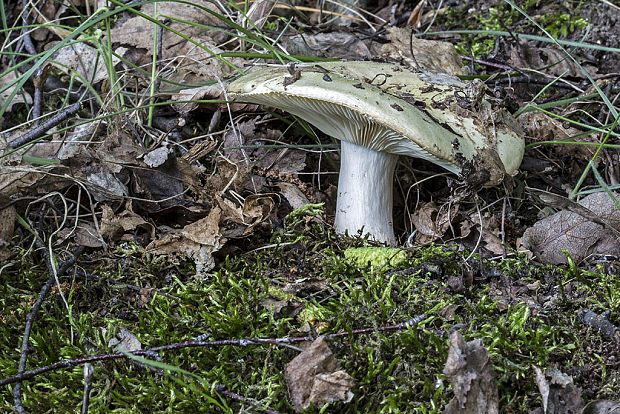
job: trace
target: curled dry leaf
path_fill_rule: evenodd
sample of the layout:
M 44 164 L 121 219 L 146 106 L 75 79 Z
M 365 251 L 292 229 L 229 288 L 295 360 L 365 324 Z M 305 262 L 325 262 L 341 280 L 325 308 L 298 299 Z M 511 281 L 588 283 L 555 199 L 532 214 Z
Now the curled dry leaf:
M 170 258 L 188 258 L 194 260 L 196 267 L 196 274 L 203 275 L 215 267 L 215 263 L 212 254 L 220 249 L 227 240 L 221 234 L 219 225 L 222 211 L 219 207 L 214 207 L 207 217 L 185 226 L 181 232 L 169 234 L 149 244 L 145 250 L 148 253 L 170 256 Z
M 100 225 L 102 236 L 107 240 L 111 240 L 115 241 L 122 240 L 130 240 L 134 238 L 136 230 L 142 229 L 148 233 L 151 240 L 155 240 L 155 228 L 152 224 L 147 222 L 140 216 L 133 212 L 130 201 L 128 202 L 127 209 L 116 215 L 111 207 L 104 204 L 102 207 L 102 216 Z
M 532 366 L 536 374 L 536 382 L 542 397 L 542 407 L 536 410 L 531 414 L 549 414 L 580 413 L 583 407 L 583 403 L 580 389 L 574 385 L 571 377 L 554 368 L 549 369 L 544 372 L 536 366 Z
M 323 337 L 319 337 L 307 348 L 287 364 L 285 375 L 291 401 L 295 408 L 296 412 L 300 412 L 310 407 L 311 403 L 317 409 L 327 403 L 337 401 L 350 401 L 353 396 L 351 389 L 354 384 L 354 379 L 341 369 L 339 363 L 332 353 Z
M 6 74 L 0 77 L 0 108 L 7 104 L 7 100 L 15 90 L 15 85 L 11 86 L 7 86 L 17 81 L 16 71 L 6 72 L 7 68 L 3 66 L 0 69 L 1 72 Z M 23 103 L 32 104 L 32 98 L 23 88 L 21 92 L 16 94 L 7 105 L 6 112 L 10 112 L 14 105 Z
M 458 204 L 454 204 L 448 209 L 446 208 L 438 209 L 434 202 L 423 202 L 411 217 L 412 224 L 415 226 L 416 232 L 415 240 L 417 244 L 424 246 L 428 245 L 437 240 L 443 237 L 450 227 L 452 221 L 458 212 L 459 208 Z
M 581 414 L 620 414 L 620 402 L 616 401 L 602 400 L 598 400 L 596 401 L 592 401 L 585 406 Z
M 390 42 L 379 46 L 379 50 L 372 49 L 373 52 L 392 62 L 404 62 L 409 66 L 415 68 L 419 65 L 421 68 L 431 72 L 440 73 L 446 73 L 454 75 L 464 75 L 468 73 L 459 55 L 454 46 L 448 42 L 420 39 L 415 37 L 411 38 L 411 30 L 407 28 L 389 27 L 387 30 L 387 37 Z M 411 58 L 410 47 L 415 57 L 415 61 Z
M 10 199 L 0 194 L 0 262 L 1 262 L 9 258 L 12 254 L 9 248 L 10 242 L 13 236 L 16 214 L 16 210 L 13 204 L 10 204 Z
M 447 360 L 443 372 L 450 379 L 455 397 L 447 404 L 444 414 L 458 413 L 463 414 L 497 414 L 499 401 L 496 377 L 490 360 L 488 351 L 482 346 L 482 342 L 478 339 L 466 343 L 463 337 L 457 330 L 450 334 L 450 346 Z
M 246 197 L 242 207 L 228 199 L 216 195 L 216 200 L 222 211 L 222 233 L 226 238 L 237 237 L 243 237 L 251 234 L 255 227 L 259 225 L 268 219 L 275 207 L 275 203 L 272 197 L 275 194 L 257 194 Z
M 357 37 L 351 33 L 341 32 L 328 32 L 330 33 L 306 34 L 301 34 L 290 37 L 282 37 L 282 44 L 289 53 L 295 55 L 301 55 L 321 57 L 332 57 L 336 56 L 341 59 L 352 60 L 365 60 L 371 58 L 371 54 L 367 46 Z
M 591 254 L 614 255 L 620 255 L 620 243 L 617 231 L 620 227 L 620 213 L 613 201 L 606 193 L 602 192 L 589 195 L 577 203 L 568 200 L 564 210 L 542 220 L 526 230 L 522 239 L 523 246 L 532 251 L 541 261 L 551 264 L 567 264 L 567 259 L 564 250 L 578 263 Z M 569 207 L 574 211 L 568 211 Z M 615 194 L 617 200 L 619 195 Z M 577 205 L 571 207 L 572 203 Z M 612 230 L 609 226 L 617 230 Z

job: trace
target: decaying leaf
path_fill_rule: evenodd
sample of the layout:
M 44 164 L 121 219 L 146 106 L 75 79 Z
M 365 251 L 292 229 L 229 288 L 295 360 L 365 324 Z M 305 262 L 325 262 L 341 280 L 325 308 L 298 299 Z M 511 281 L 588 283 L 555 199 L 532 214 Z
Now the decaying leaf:
M 215 56 L 224 51 L 216 45 L 227 39 L 228 35 L 220 31 L 208 29 L 221 23 L 217 18 L 205 10 L 219 11 L 214 3 L 204 0 L 197 0 L 190 3 L 170 2 L 159 2 L 157 8 L 158 16 L 156 16 L 154 4 L 146 4 L 141 7 L 141 12 L 152 17 L 167 16 L 166 25 L 187 37 L 190 41 L 176 34 L 172 30 L 162 29 L 162 60 L 166 62 L 167 70 L 159 76 L 170 80 L 192 84 L 217 78 L 223 79 L 234 73 L 236 69 Z M 152 56 L 155 25 L 138 14 L 115 26 L 111 31 L 111 41 L 116 45 L 121 44 L 115 51 L 120 55 L 138 65 L 149 64 Z M 239 58 L 228 58 L 228 62 L 239 63 Z
M 0 262 L 1 262 L 7 259 L 12 255 L 10 249 L 9 250 L 10 241 L 13 236 L 16 214 L 16 210 L 13 204 L 10 204 L 9 198 L 0 194 Z
M 143 349 L 142 348 L 142 345 L 138 338 L 129 330 L 125 327 L 121 327 L 120 332 L 116 336 L 116 338 L 112 338 L 108 343 L 108 347 L 113 348 L 116 350 L 122 350 L 127 352 L 131 352 Z
M 155 227 L 146 221 L 132 210 L 131 203 L 127 202 L 127 209 L 116 215 L 111 207 L 105 204 L 102 207 L 102 214 L 100 226 L 102 236 L 107 240 L 119 241 L 120 240 L 130 240 L 134 238 L 136 230 L 142 229 L 149 234 L 151 240 L 155 239 Z
M 535 253 L 541 261 L 552 264 L 567 264 L 567 259 L 563 250 L 570 254 L 573 260 L 580 262 L 590 254 L 615 255 L 620 255 L 620 243 L 617 233 L 603 225 L 590 220 L 581 213 L 564 210 L 542 220 L 526 230 L 523 236 L 522 242 L 525 247 Z M 620 213 L 613 201 L 606 193 L 602 192 L 589 195 L 577 203 L 598 217 L 597 221 L 602 222 L 616 229 L 620 229 Z M 615 194 L 616 199 L 620 196 Z
M 15 85 L 8 87 L 9 84 L 16 82 L 17 78 L 16 71 L 6 72 L 6 67 L 0 67 L 0 73 L 5 73 L 4 75 L 0 77 L 0 98 L 0 108 L 7 104 L 7 99 L 13 93 L 15 89 Z M 14 105 L 24 103 L 32 104 L 32 97 L 27 92 L 22 89 L 20 92 L 15 95 L 11 101 L 7 105 L 6 112 L 10 112 Z
M 415 240 L 417 244 L 424 246 L 428 245 L 437 240 L 443 237 L 450 227 L 452 221 L 458 212 L 459 208 L 458 204 L 453 204 L 450 209 L 446 208 L 438 209 L 434 202 L 425 202 L 420 204 L 411 218 L 411 222 L 415 226 L 416 232 Z
M 289 148 L 264 148 L 265 144 L 269 144 L 278 140 L 281 136 L 281 132 L 277 130 L 265 128 L 257 128 L 255 119 L 243 122 L 240 122 L 237 127 L 237 133 L 230 132 L 226 134 L 223 146 L 224 152 L 227 158 L 237 163 L 248 164 L 261 168 L 277 170 L 280 174 L 295 173 L 304 169 L 306 165 L 305 160 L 305 154 L 303 151 Z M 257 148 L 239 148 L 243 146 L 254 146 Z
M 341 369 L 339 363 L 333 355 L 324 338 L 319 337 L 307 348 L 287 364 L 285 375 L 291 401 L 298 413 L 312 405 L 317 409 L 327 403 L 337 401 L 350 401 L 354 394 L 350 391 L 354 384 L 354 379 Z
M 375 52 L 387 60 L 395 62 L 404 62 L 409 66 L 416 69 L 418 66 L 431 72 L 440 73 L 448 73 L 454 75 L 462 75 L 467 74 L 467 70 L 463 64 L 459 54 L 451 43 L 433 40 L 419 39 L 415 37 L 411 38 L 411 29 L 395 27 L 387 27 L 387 38 L 391 42 L 381 45 L 379 50 L 372 49 L 373 53 Z M 415 57 L 415 62 L 412 58 L 410 51 L 410 45 Z
M 447 404 L 444 414 L 495 414 L 499 412 L 498 405 L 499 401 L 498 396 L 497 381 L 488 352 L 482 345 L 481 339 L 477 339 L 466 343 L 460 332 L 455 331 L 450 334 L 450 346 L 447 361 L 443 372 L 450 379 L 455 397 Z
M 368 47 L 357 37 L 351 33 L 341 32 L 328 32 L 330 33 L 304 34 L 300 34 L 289 37 L 283 37 L 282 42 L 288 53 L 295 55 L 301 55 L 321 57 L 330 57 L 337 56 L 340 58 L 348 60 L 365 60 L 371 57 Z
M 526 132 L 528 136 L 532 137 L 538 141 L 551 140 L 570 140 L 576 142 L 597 142 L 595 134 L 580 136 L 581 131 L 568 125 L 562 120 L 552 117 L 542 112 L 534 111 L 532 112 L 527 112 L 518 118 L 518 121 Z M 584 145 L 555 145 L 551 148 L 556 155 L 563 157 L 573 157 L 587 162 L 592 159 L 597 147 Z M 594 162 L 598 162 L 597 158 Z
M 542 397 L 542 407 L 532 412 L 532 414 L 551 414 L 580 413 L 583 407 L 583 403 L 580 389 L 574 385 L 571 377 L 554 368 L 549 369 L 544 372 L 536 366 L 532 366 L 536 374 L 536 382 Z
M 615 401 L 603 400 L 599 400 L 595 401 L 592 401 L 585 406 L 581 414 L 620 414 L 620 402 Z
M 242 208 L 231 200 L 217 196 L 216 199 L 222 211 L 222 222 L 223 224 L 222 233 L 226 238 L 247 236 L 253 231 L 255 227 L 264 222 L 270 216 L 275 206 L 275 201 L 271 198 L 274 194 L 259 194 L 246 197 Z
M 77 73 L 78 75 L 77 80 L 83 83 L 96 83 L 109 78 L 104 58 L 99 55 L 99 51 L 95 48 L 83 42 L 70 44 L 58 50 L 50 61 L 52 65 L 58 69 L 70 75 Z M 112 55 L 112 64 L 115 65 L 121 61 L 118 57 Z
M 219 224 L 222 211 L 219 207 L 214 207 L 207 217 L 187 225 L 179 232 L 166 235 L 164 237 L 149 244 L 145 250 L 148 253 L 164 255 L 174 259 L 180 257 L 194 260 L 196 267 L 196 274 L 203 275 L 215 267 L 215 263 L 212 254 L 220 249 L 227 240 L 221 235 Z

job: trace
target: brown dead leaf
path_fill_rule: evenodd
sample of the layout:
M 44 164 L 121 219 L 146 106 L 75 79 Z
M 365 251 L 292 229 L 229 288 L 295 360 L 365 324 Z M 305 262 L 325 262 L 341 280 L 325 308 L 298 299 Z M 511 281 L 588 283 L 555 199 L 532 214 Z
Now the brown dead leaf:
M 522 242 L 525 247 L 535 253 L 541 261 L 551 264 L 567 264 L 567 259 L 563 251 L 567 251 L 575 262 L 580 262 L 591 254 L 597 254 L 620 255 L 620 242 L 615 232 L 575 212 L 565 210 L 539 221 L 533 226 L 527 229 L 523 235 Z M 620 229 L 620 212 L 611 199 L 605 192 L 590 194 L 578 203 L 601 221 L 616 229 Z M 619 195 L 615 192 L 615 196 L 618 200 Z
M 555 76 L 559 76 L 584 78 L 585 77 L 579 66 L 568 57 L 564 51 L 554 47 L 540 47 L 539 45 L 533 46 L 532 41 L 522 40 L 517 44 L 512 44 L 511 49 L 509 63 L 517 67 L 532 69 L 545 69 L 545 73 Z M 589 66 L 585 66 L 592 77 L 596 74 L 596 69 Z
M 533 138 L 538 141 L 553 140 L 565 140 L 569 139 L 578 142 L 597 142 L 596 138 L 596 134 L 592 134 L 575 138 L 571 138 L 578 135 L 582 132 L 566 124 L 562 120 L 537 111 L 527 112 L 518 118 L 518 121 L 526 132 L 528 136 Z M 596 147 L 584 145 L 554 145 L 553 150 L 558 156 L 575 158 L 587 162 L 593 157 Z
M 367 46 L 356 36 L 350 33 L 336 31 L 335 32 L 312 34 L 299 34 L 294 36 L 282 38 L 282 42 L 288 53 L 295 55 L 301 55 L 321 57 L 337 57 L 348 60 L 365 60 L 371 58 L 371 54 Z
M 293 318 L 298 315 L 302 308 L 302 304 L 293 300 L 282 300 L 270 298 L 264 298 L 259 301 L 262 307 L 269 311 L 273 314 L 275 319 L 280 319 L 284 317 Z
M 14 83 L 17 79 L 16 71 L 11 71 L 7 73 L 7 68 L 3 65 L 0 69 L 0 73 L 4 73 L 4 75 L 0 77 L 0 98 L 0 107 L 3 107 L 6 103 L 8 98 L 15 90 L 16 84 L 5 89 L 8 85 Z M 12 110 L 14 105 L 23 103 L 32 104 L 32 98 L 30 94 L 22 89 L 22 91 L 14 96 L 9 103 L 6 109 L 6 113 Z
M 152 224 L 147 222 L 140 216 L 132 211 L 131 202 L 127 202 L 127 209 L 117 215 L 114 212 L 111 207 L 105 204 L 101 207 L 103 211 L 100 225 L 102 236 L 107 240 L 111 240 L 115 241 L 122 240 L 132 240 L 136 230 L 141 229 L 145 230 L 150 236 L 151 241 L 155 239 L 155 228 Z
M 82 246 L 93 248 L 99 248 L 105 246 L 105 243 L 95 227 L 89 223 L 85 222 L 80 222 L 74 234 L 74 239 L 77 245 Z
M 299 188 L 299 187 L 291 183 L 285 182 L 279 182 L 275 184 L 280 190 L 280 194 L 287 200 L 293 210 L 302 207 L 310 202 L 308 198 Z
M 267 128 L 257 128 L 255 118 L 247 121 L 241 122 L 237 125 L 237 135 L 232 130 L 226 134 L 222 147 L 227 158 L 236 163 L 249 165 L 268 170 L 275 170 L 282 174 L 296 173 L 303 170 L 306 166 L 305 159 L 305 152 L 299 150 L 288 148 L 282 148 L 278 149 L 270 148 L 261 148 L 261 146 L 275 142 L 281 137 L 281 131 Z M 250 148 L 242 149 L 241 146 L 254 146 L 257 148 Z
M 71 75 L 75 73 L 79 75 L 76 79 L 81 82 L 96 83 L 109 78 L 104 59 L 99 55 L 99 51 L 95 48 L 83 42 L 66 45 L 56 52 L 50 62 L 55 68 L 67 74 Z M 112 64 L 115 65 L 120 62 L 120 58 L 112 55 Z
M 498 396 L 497 381 L 488 352 L 482 345 L 481 339 L 477 339 L 466 343 L 460 332 L 455 331 L 450 334 L 450 346 L 447 361 L 443 371 L 450 381 L 455 395 L 445 408 L 444 414 L 458 413 L 463 414 L 498 414 Z
M 463 75 L 467 74 L 467 70 L 463 64 L 459 54 L 451 43 L 432 40 L 419 39 L 414 36 L 410 43 L 411 34 L 411 30 L 406 28 L 387 27 L 387 37 L 390 42 L 382 45 L 376 44 L 372 44 L 371 52 L 393 62 L 403 62 L 413 68 L 417 68 L 418 64 L 422 68 L 434 73 L 446 73 L 454 75 Z M 415 57 L 415 61 L 411 58 L 410 45 Z
M 418 2 L 418 3 L 411 13 L 407 21 L 406 26 L 411 28 L 416 29 L 420 28 L 421 24 L 422 11 L 426 3 L 426 0 L 422 0 Z
M 190 42 L 170 30 L 164 29 L 162 37 L 162 58 L 168 70 L 160 75 L 172 81 L 192 84 L 216 78 L 227 78 L 236 70 L 215 56 L 223 51 L 216 45 L 228 39 L 227 34 L 211 29 L 204 26 L 217 26 L 222 22 L 202 8 L 216 12 L 220 11 L 214 3 L 204 0 L 198 0 L 191 3 L 167 2 L 158 3 L 158 14 L 169 18 L 166 23 L 170 28 L 187 36 Z M 152 56 L 155 24 L 137 15 L 111 29 L 111 41 L 116 45 L 122 45 L 115 52 L 137 65 L 149 64 Z M 146 4 L 141 7 L 141 12 L 151 17 L 155 16 L 154 4 Z M 235 58 L 226 59 L 241 67 L 242 60 Z M 196 24 L 185 24 L 184 20 Z
M 311 403 L 317 409 L 327 403 L 337 401 L 350 401 L 353 396 L 351 389 L 354 384 L 354 379 L 345 372 L 341 370 L 340 365 L 332 353 L 323 337 L 319 337 L 307 348 L 287 364 L 285 375 L 291 401 L 295 408 L 296 412 L 300 412 L 310 407 Z
M 215 267 L 215 263 L 212 254 L 220 249 L 227 240 L 221 234 L 219 225 L 222 214 L 222 210 L 218 207 L 214 207 L 207 217 L 187 225 L 179 232 L 166 235 L 160 239 L 154 241 L 149 244 L 145 250 L 148 253 L 163 255 L 168 256 L 173 259 L 179 258 L 186 258 L 193 259 L 196 265 L 196 274 L 203 275 Z
M 581 396 L 581 390 L 574 385 L 571 377 L 554 368 L 548 369 L 543 373 L 541 369 L 535 366 L 532 366 L 536 374 L 536 382 L 542 397 L 542 407 L 536 410 L 531 414 L 549 414 L 580 413 L 584 405 Z
M 411 217 L 411 221 L 416 229 L 416 234 L 415 238 L 416 244 L 424 246 L 428 245 L 437 240 L 443 237 L 450 227 L 452 221 L 458 212 L 459 208 L 458 204 L 452 204 L 450 210 L 442 207 L 440 212 L 434 202 L 426 202 L 420 204 L 420 206 Z
M 588 403 L 584 408 L 581 414 L 620 414 L 620 402 L 607 400 L 596 400 Z
M 142 345 L 140 341 L 131 331 L 124 327 L 121 327 L 120 331 L 116 336 L 116 338 L 112 338 L 108 343 L 108 347 L 112 348 L 118 351 L 122 350 L 128 352 L 138 351 L 142 349 Z
M 222 211 L 222 222 L 223 226 L 222 233 L 226 238 L 244 237 L 252 233 L 255 227 L 267 220 L 275 207 L 275 203 L 272 197 L 275 194 L 259 194 L 246 197 L 242 207 L 227 198 L 216 196 L 216 199 Z
M 10 249 L 10 244 L 13 236 L 16 217 L 16 210 L 13 204 L 10 204 L 10 199 L 0 194 L 0 262 L 6 260 L 13 255 Z
M 0 164 L 0 193 L 4 195 L 9 196 L 19 193 L 26 192 L 29 194 L 36 194 L 42 192 L 48 193 L 55 190 L 65 187 L 70 181 L 64 174 L 69 173 L 66 168 L 59 166 L 42 166 L 34 167 L 26 165 L 13 166 L 3 165 Z

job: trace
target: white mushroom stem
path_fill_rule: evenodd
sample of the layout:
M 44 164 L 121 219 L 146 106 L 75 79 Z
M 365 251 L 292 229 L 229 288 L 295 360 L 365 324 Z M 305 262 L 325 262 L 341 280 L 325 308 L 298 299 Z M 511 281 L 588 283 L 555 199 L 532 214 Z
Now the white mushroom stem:
M 393 176 L 397 161 L 398 155 L 371 150 L 365 147 L 347 142 L 343 140 L 341 144 L 341 162 L 335 223 L 336 232 L 343 234 L 347 232 L 354 237 L 363 228 L 363 234 L 369 233 L 374 240 L 384 242 L 391 245 L 396 244 L 393 228 L 392 211 L 393 202 L 392 197 Z

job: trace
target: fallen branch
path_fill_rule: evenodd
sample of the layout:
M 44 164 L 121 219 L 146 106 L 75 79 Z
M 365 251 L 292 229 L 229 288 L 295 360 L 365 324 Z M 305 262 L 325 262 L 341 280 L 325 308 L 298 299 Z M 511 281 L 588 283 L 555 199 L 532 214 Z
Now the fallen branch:
M 590 310 L 586 309 L 579 312 L 579 320 L 586 325 L 596 329 L 610 338 L 617 343 L 620 343 L 620 328 L 611 323 L 608 319 L 610 312 L 608 311 L 601 314 L 597 314 Z
M 239 346 L 243 346 L 267 344 L 273 345 L 288 344 L 312 341 L 317 338 L 309 336 L 303 337 L 258 338 L 230 339 L 226 340 L 206 341 L 192 340 L 179 343 L 165 345 L 144 350 L 139 350 L 131 352 L 132 355 L 141 356 L 149 356 L 156 352 L 198 347 Z M 0 386 L 6 385 L 29 379 L 37 375 L 62 368 L 66 368 L 99 361 L 113 360 L 127 358 L 126 354 L 120 353 L 112 353 L 110 354 L 102 354 L 81 358 L 59 361 L 55 363 L 10 377 L 5 378 L 0 380 Z M 417 324 L 426 318 L 426 315 L 421 315 L 407 321 L 394 325 L 385 326 L 377 328 L 367 328 L 325 335 L 325 338 L 330 340 L 352 335 L 358 335 L 379 332 L 402 330 Z
M 16 148 L 33 141 L 43 136 L 48 130 L 66 120 L 70 116 L 78 112 L 80 108 L 81 102 L 76 102 L 55 114 L 39 125 L 31 129 L 19 137 L 9 143 L 10 148 Z

